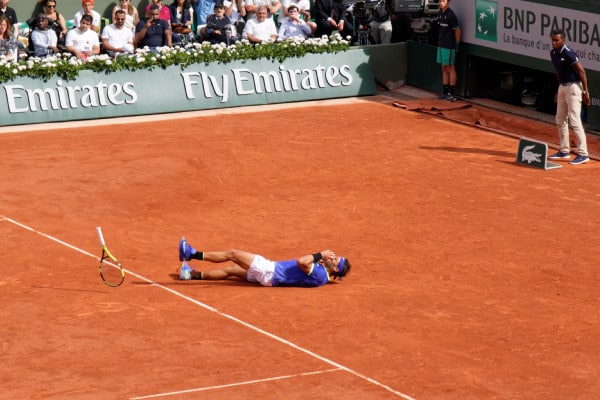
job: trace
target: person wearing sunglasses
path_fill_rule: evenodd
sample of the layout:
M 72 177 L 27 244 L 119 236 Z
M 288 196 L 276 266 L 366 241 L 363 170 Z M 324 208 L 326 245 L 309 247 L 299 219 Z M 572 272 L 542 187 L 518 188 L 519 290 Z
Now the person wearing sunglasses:
M 43 0 L 44 13 L 48 20 L 48 27 L 56 33 L 58 42 L 58 47 L 64 46 L 67 29 L 65 18 L 58 12 L 57 8 L 57 4 L 56 0 Z
M 131 4 L 131 0 L 119 0 L 117 5 L 113 8 L 112 15 L 113 22 L 115 18 L 115 13 L 119 10 L 125 11 L 125 28 L 130 29 L 135 35 L 135 26 L 140 22 L 139 14 L 136 8 Z
M 134 39 L 134 35 L 132 31 L 125 27 L 126 13 L 124 10 L 117 10 L 113 19 L 113 23 L 104 28 L 101 35 L 102 45 L 107 54 L 114 58 L 124 54 L 133 53 L 134 49 L 133 43 Z

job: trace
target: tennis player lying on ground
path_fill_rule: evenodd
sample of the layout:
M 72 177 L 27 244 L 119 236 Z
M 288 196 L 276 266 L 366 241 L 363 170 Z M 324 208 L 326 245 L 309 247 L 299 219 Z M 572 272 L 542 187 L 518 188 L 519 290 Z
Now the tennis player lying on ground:
M 282 286 L 315 287 L 334 282 L 335 279 L 344 277 L 351 269 L 349 261 L 343 257 L 337 257 L 332 250 L 325 250 L 319 253 L 306 255 L 295 260 L 279 261 L 270 261 L 259 255 L 234 249 L 225 251 L 209 252 L 200 252 L 193 248 L 183 237 L 179 244 L 179 260 L 183 262 L 180 271 L 180 280 L 196 279 L 203 280 L 223 280 L 235 277 L 245 281 L 259 283 L 264 286 Z M 235 264 L 223 268 L 204 271 L 197 271 L 191 268 L 187 262 L 192 259 L 218 263 L 230 261 Z

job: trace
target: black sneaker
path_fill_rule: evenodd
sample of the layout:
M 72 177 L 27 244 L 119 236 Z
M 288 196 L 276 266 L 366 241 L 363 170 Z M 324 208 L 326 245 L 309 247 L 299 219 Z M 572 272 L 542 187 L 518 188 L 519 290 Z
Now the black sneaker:
M 449 94 L 443 99 L 450 102 L 454 102 L 458 100 L 453 94 Z

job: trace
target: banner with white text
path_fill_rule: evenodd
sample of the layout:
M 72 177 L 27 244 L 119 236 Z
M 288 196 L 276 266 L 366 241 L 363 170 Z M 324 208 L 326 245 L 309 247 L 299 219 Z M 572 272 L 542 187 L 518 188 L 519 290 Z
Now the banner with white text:
M 600 71 L 600 16 L 597 14 L 532 2 L 516 0 L 457 0 L 450 3 L 451 8 L 455 11 L 459 19 L 464 41 L 470 43 L 507 52 L 548 60 L 551 47 L 550 32 L 554 29 L 560 28 L 565 30 L 569 47 L 576 51 L 584 67 L 589 70 Z
M 269 60 L 240 61 L 224 64 L 220 63 L 196 64 L 183 68 L 176 66 L 161 69 L 99 73 L 83 70 L 76 79 L 68 80 L 57 78 L 46 81 L 30 78 L 21 78 L 2 83 L 0 102 L 3 117 L 0 126 L 62 121 L 104 118 L 268 104 L 370 95 L 376 92 L 375 82 L 367 54 L 357 49 L 335 54 L 308 55 L 304 57 L 288 59 L 281 63 Z

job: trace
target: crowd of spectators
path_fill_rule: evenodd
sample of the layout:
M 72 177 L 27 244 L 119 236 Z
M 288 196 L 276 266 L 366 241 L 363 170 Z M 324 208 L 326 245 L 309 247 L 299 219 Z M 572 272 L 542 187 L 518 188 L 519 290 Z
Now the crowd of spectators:
M 251 43 L 328 35 L 337 31 L 344 37 L 350 38 L 355 37 L 356 22 L 346 2 L 339 0 L 175 0 L 169 5 L 165 5 L 162 0 L 150 0 L 142 16 L 131 0 L 119 0 L 112 10 L 110 18 L 104 18 L 95 8 L 94 0 L 82 0 L 81 8 L 70 18 L 59 12 L 56 0 L 39 0 L 42 11 L 27 21 L 26 29 L 21 28 L 15 10 L 9 7 L 10 0 L 0 0 L 0 57 L 15 59 L 23 55 L 42 57 L 60 52 L 68 52 L 80 59 L 103 52 L 115 57 L 134 52 L 136 48 L 147 46 L 151 51 L 164 46 L 184 45 L 193 41 L 230 44 L 244 39 Z M 390 5 L 394 0 L 381 0 L 374 14 L 372 35 L 373 43 L 390 43 L 392 36 L 392 21 L 395 15 Z

